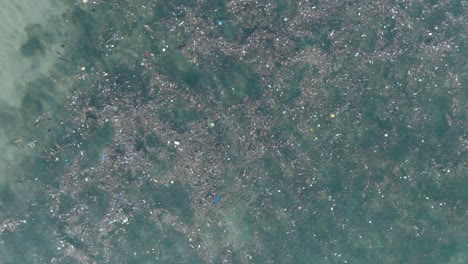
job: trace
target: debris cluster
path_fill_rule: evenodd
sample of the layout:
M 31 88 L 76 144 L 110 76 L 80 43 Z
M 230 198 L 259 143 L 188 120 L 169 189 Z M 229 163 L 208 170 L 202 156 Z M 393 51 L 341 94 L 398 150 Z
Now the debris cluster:
M 443 3 L 433 5 L 413 2 L 301 1 L 141 1 L 82 1 L 73 16 L 77 29 L 84 38 L 76 54 L 61 62 L 72 77 L 55 77 L 54 82 L 70 85 L 63 113 L 55 113 L 61 136 L 50 147 L 37 151 L 51 167 L 65 164 L 55 186 L 47 189 L 50 205 L 49 216 L 63 223 L 58 247 L 64 254 L 54 260 L 71 257 L 82 263 L 120 263 L 121 259 L 139 261 L 166 259 L 167 241 L 181 244 L 177 259 L 183 262 L 194 257 L 205 263 L 291 263 L 313 258 L 348 263 L 360 262 L 359 256 L 349 251 L 349 241 L 353 241 L 352 249 L 360 250 L 372 245 L 392 245 L 404 237 L 413 236 L 436 240 L 441 231 L 431 233 L 433 222 L 413 216 L 415 209 L 426 211 L 436 219 L 457 217 L 466 205 L 455 197 L 445 199 L 431 186 L 436 183 L 456 187 L 457 179 L 467 167 L 466 118 L 466 74 L 461 67 L 466 60 L 466 21 L 455 8 L 446 10 Z M 445 226 L 443 232 L 454 235 L 463 223 Z M 56 118 L 48 114 L 38 118 L 34 126 L 42 126 L 42 120 Z M 390 251 L 384 257 L 396 262 L 402 261 Z M 34 141 L 28 144 L 32 148 L 46 145 Z M 20 139 L 14 142 L 22 147 L 25 143 Z M 402 250 L 403 258 L 412 253 Z

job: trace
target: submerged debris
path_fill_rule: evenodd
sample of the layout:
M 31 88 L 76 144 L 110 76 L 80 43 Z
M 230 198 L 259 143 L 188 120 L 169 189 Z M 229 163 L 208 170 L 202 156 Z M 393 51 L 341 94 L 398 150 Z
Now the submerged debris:
M 67 100 L 56 132 L 47 138 L 53 147 L 41 151 L 43 168 L 59 171 L 56 182 L 47 184 L 48 218 L 60 220 L 61 229 L 56 232 L 61 255 L 54 257 L 59 263 L 71 258 L 82 263 L 152 263 L 161 259 L 171 262 L 194 263 L 304 263 L 313 258 L 320 262 L 361 263 L 366 261 L 403 262 L 412 258 L 421 238 L 432 241 L 458 234 L 466 225 L 460 218 L 463 191 L 456 182 L 466 169 L 465 103 L 462 88 L 467 79 L 463 70 L 463 39 L 449 28 L 462 29 L 466 23 L 460 15 L 448 15 L 442 4 L 334 2 L 313 3 L 309 1 L 217 1 L 180 2 L 140 1 L 96 1 L 81 7 L 75 23 L 83 26 L 81 50 L 66 66 L 68 76 L 53 79 L 67 84 Z M 52 118 L 51 113 L 38 118 L 34 126 Z M 453 189 L 449 196 L 441 186 Z M 22 137 L 14 142 L 22 148 Z M 365 252 L 366 260 L 354 252 Z M 435 249 L 424 255 L 436 256 Z M 84 16 L 95 22 L 80 21 Z M 27 145 L 34 149 L 35 141 Z M 441 253 L 440 263 L 446 262 Z

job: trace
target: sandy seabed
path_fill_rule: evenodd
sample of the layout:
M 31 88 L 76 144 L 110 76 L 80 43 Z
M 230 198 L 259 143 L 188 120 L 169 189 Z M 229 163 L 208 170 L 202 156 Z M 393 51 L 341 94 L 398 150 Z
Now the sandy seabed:
M 0 150 L 0 184 L 4 185 L 16 180 L 25 173 L 18 166 L 25 157 L 29 148 L 27 144 L 35 140 L 29 136 L 25 135 L 25 131 L 29 123 L 23 116 L 21 109 L 28 106 L 23 99 L 30 89 L 37 89 L 37 85 L 32 85 L 37 79 L 46 75 L 57 60 L 57 51 L 67 36 L 62 33 L 66 21 L 62 15 L 67 12 L 65 3 L 61 1 L 49 0 L 33 0 L 11 1 L 2 0 L 0 11 L 0 62 Z M 38 117 L 27 117 L 29 119 Z

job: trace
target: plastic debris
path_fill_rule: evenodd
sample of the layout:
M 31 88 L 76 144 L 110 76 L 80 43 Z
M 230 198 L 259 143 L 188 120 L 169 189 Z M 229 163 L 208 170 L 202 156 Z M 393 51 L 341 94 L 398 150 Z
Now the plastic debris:
M 222 197 L 222 195 L 217 195 L 214 200 L 214 204 L 218 203 L 221 199 Z

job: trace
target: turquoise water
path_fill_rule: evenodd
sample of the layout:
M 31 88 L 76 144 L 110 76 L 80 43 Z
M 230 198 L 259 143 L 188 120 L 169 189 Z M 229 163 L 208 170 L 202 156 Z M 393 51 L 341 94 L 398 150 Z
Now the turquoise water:
M 0 113 L 0 263 L 440 263 L 467 263 L 466 211 L 468 200 L 466 107 L 468 100 L 466 66 L 466 11 L 462 2 L 389 2 L 384 5 L 362 2 L 336 3 L 313 1 L 264 1 L 258 4 L 221 1 L 94 1 L 45 1 L 17 4 L 4 3 L 2 79 Z

